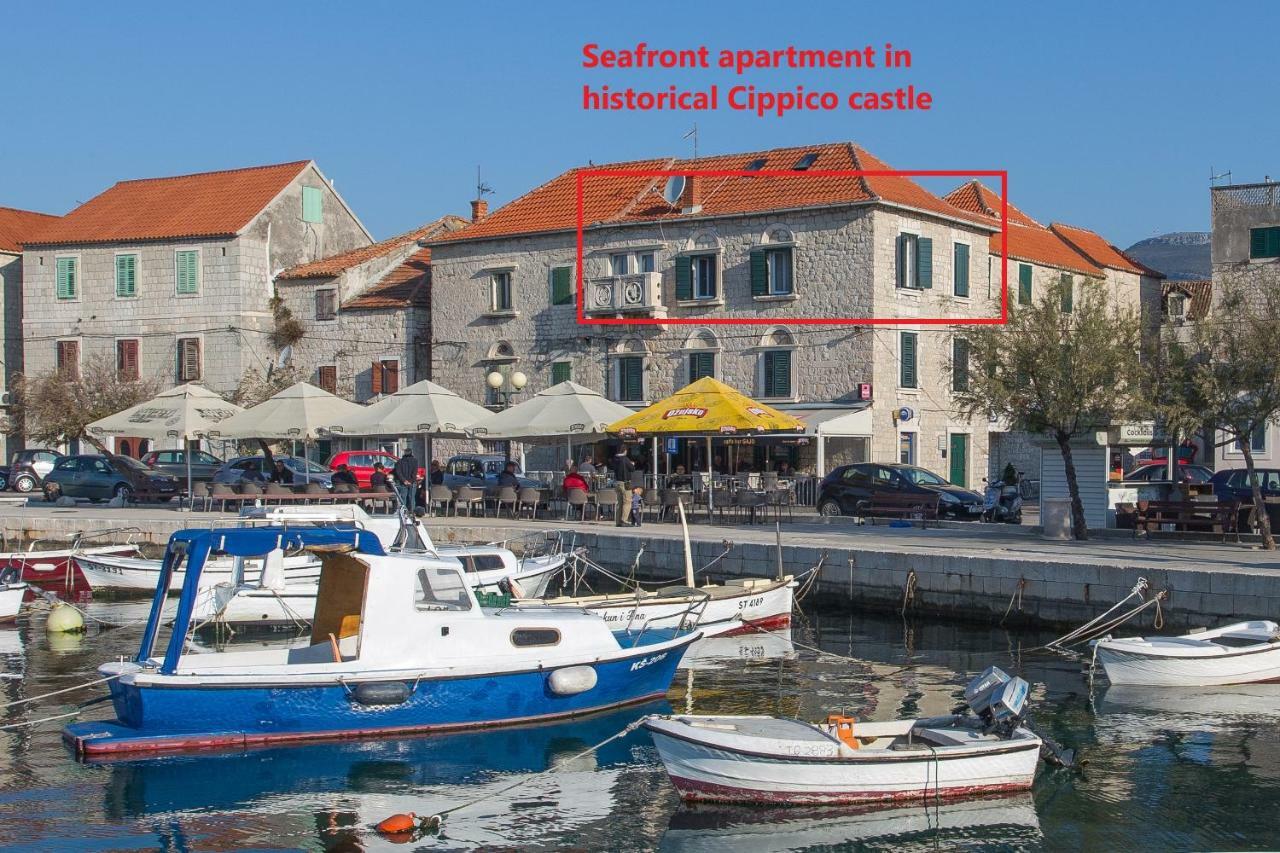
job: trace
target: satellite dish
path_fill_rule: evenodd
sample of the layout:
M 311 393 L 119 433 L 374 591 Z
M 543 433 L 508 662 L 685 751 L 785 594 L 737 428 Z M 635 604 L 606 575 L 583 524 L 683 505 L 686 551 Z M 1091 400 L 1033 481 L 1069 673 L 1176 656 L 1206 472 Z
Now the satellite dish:
M 669 178 L 666 183 L 664 188 L 663 195 L 664 199 L 671 205 L 676 205 L 684 191 L 686 177 L 676 175 Z

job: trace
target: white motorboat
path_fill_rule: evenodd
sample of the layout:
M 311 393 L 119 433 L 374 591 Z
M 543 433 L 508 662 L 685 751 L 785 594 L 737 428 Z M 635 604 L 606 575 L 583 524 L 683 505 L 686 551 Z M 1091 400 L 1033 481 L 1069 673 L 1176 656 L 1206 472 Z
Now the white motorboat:
M 1232 624 L 1216 629 L 1169 637 L 1104 638 L 1094 642 L 1096 656 L 1111 684 L 1181 687 L 1203 687 L 1280 681 L 1280 624 L 1260 620 Z
M 16 619 L 21 609 L 25 595 L 29 587 L 26 583 L 16 580 L 5 582 L 0 582 L 0 623 L 12 622 Z
M 161 573 L 162 561 L 128 556 L 76 554 L 72 560 L 92 589 L 120 589 L 154 591 Z M 285 558 L 286 578 L 293 583 L 309 582 L 313 587 L 319 576 L 320 562 L 309 554 Z M 231 580 L 234 565 L 231 559 L 214 559 L 205 567 L 204 576 L 208 584 Z M 246 579 L 255 580 L 261 575 L 262 560 L 246 561 L 244 569 Z M 178 571 L 171 578 L 169 588 L 171 592 L 181 591 L 185 575 Z
M 764 716 L 650 716 L 643 722 L 675 787 L 684 800 L 762 804 L 839 804 L 927 797 L 950 797 L 1027 789 L 1033 784 L 1043 741 L 1021 723 L 1029 685 L 993 667 L 971 682 L 965 693 L 971 712 L 927 719 L 864 723 L 834 714 L 822 725 Z

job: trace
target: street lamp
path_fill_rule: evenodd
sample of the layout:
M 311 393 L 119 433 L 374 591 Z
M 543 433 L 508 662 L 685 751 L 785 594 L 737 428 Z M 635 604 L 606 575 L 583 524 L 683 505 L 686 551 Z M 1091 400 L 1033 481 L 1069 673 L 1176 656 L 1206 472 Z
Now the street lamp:
M 528 378 L 522 371 L 515 371 L 507 374 L 495 369 L 487 374 L 486 383 L 494 393 L 499 412 L 511 406 L 513 396 L 521 392 L 528 382 Z M 505 442 L 505 454 L 507 461 L 510 461 L 510 440 Z

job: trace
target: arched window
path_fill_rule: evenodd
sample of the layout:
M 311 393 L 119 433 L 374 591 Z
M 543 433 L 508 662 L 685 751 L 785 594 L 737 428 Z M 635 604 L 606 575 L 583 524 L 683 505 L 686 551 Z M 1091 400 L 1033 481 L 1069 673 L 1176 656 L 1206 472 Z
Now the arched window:
M 795 339 L 792 333 L 783 326 L 770 328 L 760 339 L 757 375 L 757 393 L 764 399 L 791 399 L 796 396 L 794 388 L 794 352 L 796 348 Z
M 691 383 L 705 377 L 716 377 L 718 354 L 720 348 L 719 340 L 710 329 L 700 328 L 691 333 L 686 340 L 683 347 L 687 354 L 685 360 L 685 382 Z M 677 386 L 681 377 L 677 376 Z
M 517 360 L 512 346 L 508 341 L 500 340 L 491 345 L 486 356 L 486 361 L 495 362 L 512 362 Z

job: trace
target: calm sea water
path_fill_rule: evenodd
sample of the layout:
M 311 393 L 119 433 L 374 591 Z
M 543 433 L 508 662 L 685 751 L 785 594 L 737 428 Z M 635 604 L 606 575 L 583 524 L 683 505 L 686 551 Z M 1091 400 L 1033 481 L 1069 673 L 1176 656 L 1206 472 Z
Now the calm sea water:
M 1108 689 L 1102 680 L 1091 694 L 1078 661 L 1019 653 L 1049 638 L 957 624 L 917 623 L 863 615 L 808 613 L 795 627 L 794 640 L 851 658 L 826 657 L 773 636 L 711 641 L 693 651 L 690 668 L 679 673 L 665 703 L 560 725 L 443 737 L 355 742 L 104 764 L 78 764 L 60 742 L 59 722 L 0 732 L 0 845 L 21 850 L 406 849 L 373 835 L 369 825 L 395 812 L 429 813 L 488 797 L 449 816 L 440 834 L 405 845 L 417 849 L 747 851 L 812 850 L 1146 850 L 1280 848 L 1280 740 L 1280 687 L 1204 694 Z M 877 809 L 764 809 L 684 806 L 677 800 L 643 731 L 587 756 L 565 761 L 651 710 L 786 714 L 816 719 L 835 709 L 876 721 L 946 712 L 956 703 L 968 678 L 992 662 L 1019 671 L 1033 683 L 1033 710 L 1039 723 L 1088 762 L 1082 773 L 1043 768 L 1031 794 L 940 805 L 923 802 Z M 131 626 L 75 638 L 49 638 L 39 612 L 0 630 L 3 694 L 7 702 L 89 680 L 98 662 L 135 651 L 140 628 Z M 101 693 L 94 689 L 4 711 L 4 724 L 62 713 Z M 99 617 L 125 623 L 143 616 L 146 604 L 89 604 Z M 86 708 L 85 718 L 110 717 L 109 703 Z

